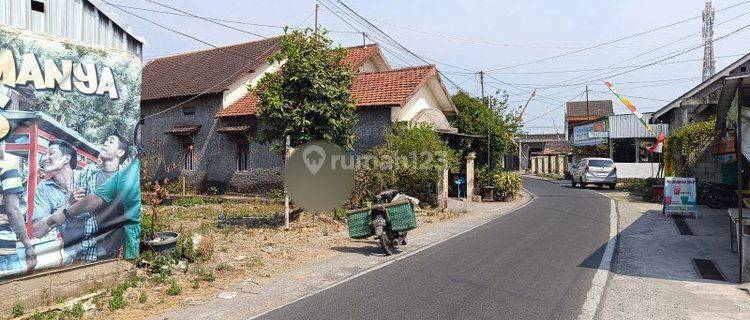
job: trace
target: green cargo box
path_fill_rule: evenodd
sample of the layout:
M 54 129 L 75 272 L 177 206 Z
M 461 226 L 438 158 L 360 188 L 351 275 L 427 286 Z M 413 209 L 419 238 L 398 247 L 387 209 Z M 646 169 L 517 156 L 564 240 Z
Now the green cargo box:
M 366 238 L 373 235 L 370 225 L 371 220 L 370 215 L 370 208 L 363 208 L 349 211 L 346 219 L 348 224 L 349 234 L 350 237 L 356 239 L 361 239 Z
M 413 204 L 409 200 L 385 205 L 386 209 L 387 208 L 392 230 L 397 231 L 407 231 L 416 228 L 417 224 L 415 212 Z

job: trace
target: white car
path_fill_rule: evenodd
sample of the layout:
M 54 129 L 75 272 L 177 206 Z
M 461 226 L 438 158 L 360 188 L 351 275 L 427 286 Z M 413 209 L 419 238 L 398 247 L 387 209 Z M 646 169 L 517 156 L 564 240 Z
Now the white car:
M 617 181 L 617 170 L 612 159 L 606 158 L 585 158 L 573 165 L 571 173 L 572 176 L 571 181 L 572 188 L 578 184 L 581 188 L 585 188 L 589 184 L 594 184 L 600 187 L 606 185 L 611 189 L 615 188 Z

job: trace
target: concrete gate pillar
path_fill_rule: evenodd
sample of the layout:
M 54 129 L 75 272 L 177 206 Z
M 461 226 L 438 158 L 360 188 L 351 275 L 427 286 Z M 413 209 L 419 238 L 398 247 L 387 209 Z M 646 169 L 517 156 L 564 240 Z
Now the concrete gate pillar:
M 531 173 L 533 174 L 537 173 L 537 168 L 536 157 L 531 157 Z
M 471 202 L 473 197 L 474 191 L 474 165 L 476 157 L 476 152 L 471 152 L 466 158 L 466 194 L 467 202 Z
M 438 186 L 437 203 L 437 208 L 440 210 L 446 210 L 448 206 L 448 199 L 449 177 L 449 171 L 447 165 L 443 169 L 439 182 Z
M 548 166 L 548 157 L 546 156 L 542 156 L 541 159 L 542 164 L 542 168 L 541 172 L 547 174 L 545 173 L 549 173 Z
M 563 175 L 565 170 L 565 164 L 566 166 L 565 160 L 565 156 L 563 155 L 559 155 L 557 156 L 558 166 L 558 174 Z

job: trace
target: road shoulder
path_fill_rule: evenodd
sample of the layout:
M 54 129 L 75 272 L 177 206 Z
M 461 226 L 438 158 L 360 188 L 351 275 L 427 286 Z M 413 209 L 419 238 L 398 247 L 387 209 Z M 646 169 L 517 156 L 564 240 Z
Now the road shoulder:
M 469 213 L 452 220 L 422 225 L 408 236 L 409 243 L 401 253 L 386 258 L 379 253 L 373 241 L 371 250 L 359 250 L 351 252 L 344 252 L 326 260 L 312 264 L 300 270 L 281 275 L 264 285 L 242 284 L 227 288 L 226 294 L 167 314 L 155 317 L 155 319 L 203 319 L 208 318 L 223 319 L 256 317 L 286 305 L 388 265 L 396 261 L 404 259 L 519 209 L 532 201 L 534 196 L 525 190 L 520 198 L 508 203 L 471 203 L 451 202 L 455 210 L 467 210 Z
M 680 235 L 672 220 L 661 215 L 661 205 L 634 201 L 623 192 L 600 192 L 616 201 L 619 213 L 618 230 L 619 238 L 615 262 L 597 315 L 600 319 L 744 319 L 750 312 L 750 296 L 739 289 L 736 283 L 700 279 L 691 260 L 695 258 L 715 260 L 726 278 L 732 280 L 732 257 L 728 245 L 728 231 L 723 233 L 721 212 L 709 212 L 701 215 L 701 220 L 686 219 L 695 236 Z

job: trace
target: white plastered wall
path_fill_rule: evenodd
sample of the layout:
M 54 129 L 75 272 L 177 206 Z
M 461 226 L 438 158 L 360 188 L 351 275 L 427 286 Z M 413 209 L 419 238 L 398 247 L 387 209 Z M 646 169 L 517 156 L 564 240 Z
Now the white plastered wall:
M 226 108 L 243 97 L 248 94 L 248 85 L 255 86 L 266 73 L 274 72 L 278 71 L 281 65 L 276 63 L 272 65 L 266 62 L 260 66 L 253 72 L 242 77 L 230 85 L 228 90 L 225 90 L 223 94 L 223 108 Z

